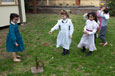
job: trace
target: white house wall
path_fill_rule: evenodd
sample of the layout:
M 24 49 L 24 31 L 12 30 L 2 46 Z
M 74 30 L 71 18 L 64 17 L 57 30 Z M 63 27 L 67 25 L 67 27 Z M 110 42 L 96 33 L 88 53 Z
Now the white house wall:
M 24 0 L 21 0 L 21 4 L 22 10 L 23 22 L 26 22 L 26 18 L 25 9 L 25 5 Z
M 10 21 L 9 17 L 11 13 L 15 13 L 19 14 L 19 10 L 18 5 L 12 5 L 14 6 L 10 5 L 8 6 L 7 4 L 6 6 L 4 5 L 5 6 L 0 5 L 0 27 L 1 27 L 9 25 L 9 19 Z M 26 22 L 25 7 L 24 6 L 24 0 L 21 0 L 22 12 L 23 18 L 23 22 Z M 19 22 L 20 22 L 20 21 L 19 20 Z
M 4 26 L 9 25 L 9 22 L 10 18 L 9 17 L 11 13 L 15 13 L 19 14 L 18 6 L 0 6 L 0 27 Z

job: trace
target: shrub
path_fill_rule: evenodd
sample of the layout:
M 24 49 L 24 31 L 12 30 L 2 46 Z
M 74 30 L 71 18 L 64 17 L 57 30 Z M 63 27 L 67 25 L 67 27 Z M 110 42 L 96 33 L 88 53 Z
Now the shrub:
M 107 5 L 110 9 L 110 12 L 111 16 L 115 16 L 115 0 L 107 0 Z

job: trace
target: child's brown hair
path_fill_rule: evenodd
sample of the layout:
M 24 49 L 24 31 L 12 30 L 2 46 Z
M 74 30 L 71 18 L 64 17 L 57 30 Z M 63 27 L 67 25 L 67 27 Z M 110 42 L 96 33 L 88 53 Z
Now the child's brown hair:
M 69 19 L 69 15 L 67 11 L 65 10 L 61 10 L 60 14 L 62 15 L 66 15 Z

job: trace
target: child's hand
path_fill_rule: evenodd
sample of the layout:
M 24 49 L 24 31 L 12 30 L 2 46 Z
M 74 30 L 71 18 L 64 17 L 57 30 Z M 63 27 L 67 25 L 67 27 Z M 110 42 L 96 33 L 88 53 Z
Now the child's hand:
M 86 31 L 83 31 L 84 34 L 86 34 Z
M 89 35 L 89 32 L 83 31 L 84 33 L 85 34 Z
M 101 10 L 102 10 L 102 11 L 106 9 L 104 6 Z
M 52 33 L 50 30 L 49 32 L 50 36 Z
M 16 42 L 16 47 L 18 47 L 19 46 Z
M 68 36 L 71 38 L 72 38 L 72 35 Z
M 101 31 L 100 30 L 100 28 L 97 28 L 97 32 Z

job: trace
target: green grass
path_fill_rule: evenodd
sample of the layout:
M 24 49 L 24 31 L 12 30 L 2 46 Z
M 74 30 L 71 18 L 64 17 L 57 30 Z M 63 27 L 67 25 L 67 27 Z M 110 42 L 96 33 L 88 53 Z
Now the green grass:
M 110 18 L 109 22 L 108 23 L 107 40 L 109 44 L 107 47 L 103 47 L 100 45 L 98 44 L 102 41 L 99 39 L 97 39 L 96 48 L 97 46 L 97 51 L 94 51 L 92 56 L 87 57 L 85 56 L 88 51 L 84 53 L 81 53 L 79 48 L 77 48 L 77 44 L 78 44 L 81 38 L 84 25 L 85 25 L 85 22 L 81 15 L 71 15 L 72 23 L 73 21 L 75 31 L 74 32 L 72 42 L 70 49 L 71 52 L 69 56 L 61 56 L 62 50 L 62 48 L 56 48 L 56 38 L 58 34 L 58 31 L 56 31 L 50 36 L 48 33 L 51 28 L 52 27 L 56 24 L 57 20 L 61 18 L 58 15 L 54 14 L 41 14 L 33 15 L 29 14 L 28 16 L 27 14 L 27 24 L 26 24 L 23 26 L 19 26 L 19 28 L 24 40 L 26 49 L 23 53 L 19 53 L 21 56 L 22 54 L 22 62 L 18 63 L 14 63 L 12 60 L 12 55 L 11 53 L 7 53 L 5 49 L 5 39 L 8 32 L 8 29 L 6 29 L 0 30 L 0 75 L 5 76 L 115 76 L 115 18 Z M 33 75 L 30 70 L 31 67 L 35 66 L 35 58 L 37 55 L 38 59 L 43 61 L 44 63 L 44 72 L 39 74 Z M 44 46 L 43 44 L 45 43 L 50 43 L 50 45 L 48 46 Z

